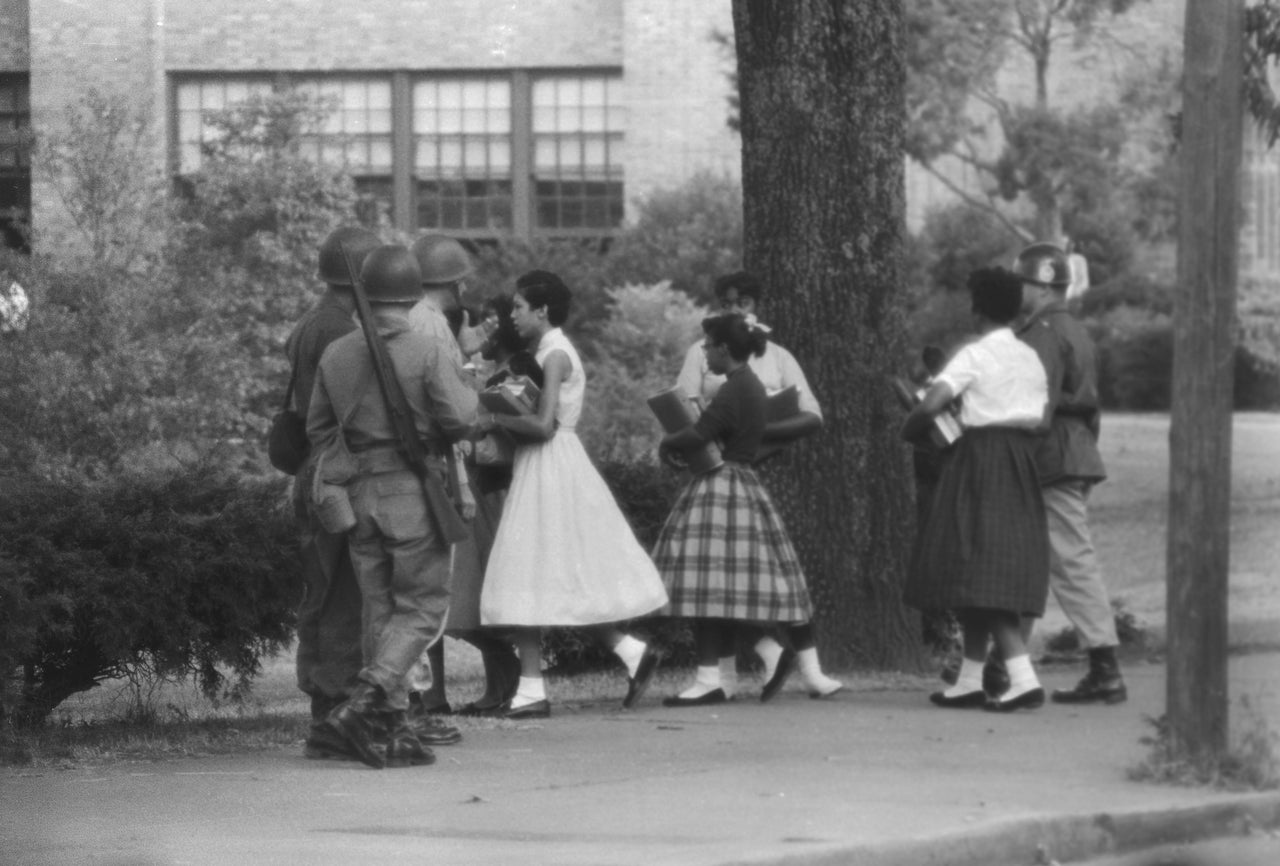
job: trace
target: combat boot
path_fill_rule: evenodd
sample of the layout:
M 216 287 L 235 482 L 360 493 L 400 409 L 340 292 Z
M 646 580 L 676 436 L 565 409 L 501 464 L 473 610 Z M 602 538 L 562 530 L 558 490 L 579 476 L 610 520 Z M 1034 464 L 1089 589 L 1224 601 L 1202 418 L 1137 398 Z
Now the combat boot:
M 417 733 L 411 725 L 405 711 L 393 711 L 387 715 L 387 728 L 386 767 L 399 768 L 414 766 L 425 766 L 435 762 L 435 756 L 431 749 L 422 744 Z
M 459 729 L 436 718 L 427 711 L 421 693 L 416 691 L 409 694 L 409 708 L 406 722 L 424 747 L 455 744 L 463 738 Z
M 304 754 L 306 758 L 316 760 L 360 760 L 359 756 L 352 748 L 345 738 L 323 721 L 312 723 L 305 743 Z
M 325 720 L 325 724 L 337 732 L 346 742 L 361 762 L 380 770 L 386 765 L 384 715 L 387 709 L 385 692 L 378 686 L 361 681 L 349 698 L 333 710 Z
M 1127 688 L 1121 675 L 1114 647 L 1105 647 L 1089 650 L 1089 671 L 1072 690 L 1053 690 L 1052 699 L 1055 703 L 1072 704 L 1101 702 L 1110 705 L 1121 703 L 1127 700 Z

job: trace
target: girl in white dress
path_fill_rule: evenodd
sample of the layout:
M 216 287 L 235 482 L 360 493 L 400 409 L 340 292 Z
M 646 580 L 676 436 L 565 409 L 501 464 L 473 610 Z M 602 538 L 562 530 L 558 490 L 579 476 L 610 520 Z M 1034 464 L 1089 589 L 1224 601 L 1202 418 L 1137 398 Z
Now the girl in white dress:
M 519 332 L 531 342 L 545 379 L 536 414 L 524 416 L 495 416 L 493 421 L 517 438 L 513 478 L 486 571 L 481 598 L 481 623 L 511 628 L 521 661 L 520 684 L 505 713 L 508 718 L 546 717 L 551 713 L 541 674 L 541 628 L 551 626 L 594 626 L 596 634 L 626 665 L 630 681 L 623 707 L 632 707 L 648 686 L 660 657 L 654 648 L 612 625 L 650 613 L 667 604 L 667 594 L 659 573 L 637 539 L 575 433 L 585 393 L 585 375 L 578 353 L 559 327 L 567 318 L 571 293 L 557 274 L 534 270 L 518 279 L 512 317 Z

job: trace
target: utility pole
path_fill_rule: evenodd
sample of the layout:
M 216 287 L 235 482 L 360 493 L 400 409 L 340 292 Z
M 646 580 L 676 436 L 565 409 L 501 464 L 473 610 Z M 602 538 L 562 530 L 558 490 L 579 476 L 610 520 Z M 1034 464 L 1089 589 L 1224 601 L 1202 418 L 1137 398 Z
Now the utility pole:
M 1228 742 L 1227 625 L 1235 305 L 1238 255 L 1239 175 L 1242 148 L 1243 0 L 1187 0 L 1184 36 L 1184 65 L 1177 271 L 1178 281 L 1173 320 L 1174 344 L 1170 441 L 1170 490 L 1167 553 L 1167 717 L 1176 750 L 1195 762 L 1215 762 L 1226 753 Z

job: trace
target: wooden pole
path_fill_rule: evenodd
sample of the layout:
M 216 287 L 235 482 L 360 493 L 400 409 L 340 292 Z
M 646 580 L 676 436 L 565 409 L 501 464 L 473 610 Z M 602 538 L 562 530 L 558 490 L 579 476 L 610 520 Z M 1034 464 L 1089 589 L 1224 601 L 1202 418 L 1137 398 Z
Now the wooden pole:
M 1228 746 L 1227 619 L 1234 338 L 1242 126 L 1242 34 L 1243 0 L 1186 0 L 1177 294 L 1175 299 L 1170 447 L 1170 490 L 1167 554 L 1167 716 L 1174 745 L 1181 755 L 1195 761 L 1214 761 L 1224 755 Z

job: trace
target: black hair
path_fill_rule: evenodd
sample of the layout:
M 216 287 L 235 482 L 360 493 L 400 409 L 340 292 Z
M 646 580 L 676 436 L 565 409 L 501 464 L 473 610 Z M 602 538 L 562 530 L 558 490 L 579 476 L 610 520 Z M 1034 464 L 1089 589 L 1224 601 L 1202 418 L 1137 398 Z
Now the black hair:
M 506 295 L 498 295 L 486 301 L 484 305 L 485 314 L 492 313 L 497 318 L 497 327 L 490 333 L 482 354 L 486 359 L 493 360 L 498 351 L 510 356 L 527 349 L 527 342 L 520 334 L 515 326 L 511 315 L 513 306 L 511 297 Z
M 533 270 L 519 277 L 516 284 L 516 291 L 523 296 L 532 309 L 546 307 L 548 323 L 557 328 L 567 320 L 571 302 L 571 292 L 559 276 L 551 272 L 543 270 Z
M 1003 268 L 984 268 L 972 272 L 969 276 L 967 285 L 972 297 L 972 311 L 1002 326 L 1011 322 L 1019 315 L 1022 299 L 1022 281 L 1017 275 Z
M 714 344 L 722 344 L 726 346 L 731 357 L 736 361 L 745 361 L 750 355 L 761 356 L 765 350 L 768 340 L 767 335 L 763 330 L 749 326 L 741 314 L 727 314 L 705 318 L 701 324 L 704 332 Z
M 719 299 L 731 289 L 736 289 L 739 297 L 750 297 L 759 305 L 763 289 L 761 282 L 755 277 L 744 270 L 717 277 L 713 285 L 714 294 Z

